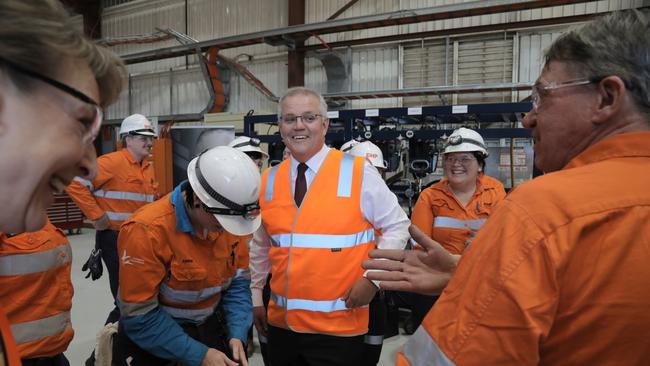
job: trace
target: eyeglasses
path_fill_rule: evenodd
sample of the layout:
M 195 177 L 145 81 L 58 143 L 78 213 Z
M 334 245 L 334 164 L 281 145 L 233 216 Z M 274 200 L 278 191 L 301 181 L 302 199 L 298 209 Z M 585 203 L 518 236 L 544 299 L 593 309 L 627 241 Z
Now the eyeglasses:
M 308 113 L 304 113 L 303 115 L 297 116 L 289 114 L 290 115 L 283 115 L 279 116 L 279 121 L 288 124 L 292 124 L 296 123 L 299 118 L 302 119 L 303 123 L 311 123 L 315 122 L 318 118 L 322 116 L 321 114 Z
M 82 144 L 86 145 L 94 141 L 98 134 L 103 117 L 103 113 L 97 102 L 78 90 L 58 81 L 36 72 L 24 68 L 12 62 L 0 57 L 0 61 L 4 63 L 8 66 L 22 74 L 46 83 L 67 94 L 72 96 L 81 101 L 92 106 L 93 110 L 93 116 L 78 121 L 86 127 L 86 131 L 82 137 Z
M 570 80 L 562 82 L 552 82 L 544 84 L 537 84 L 532 86 L 531 100 L 533 105 L 532 110 L 535 111 L 537 110 L 540 104 L 541 100 L 541 96 L 547 94 L 551 90 L 559 89 L 568 87 L 581 86 L 587 85 L 600 82 L 602 80 L 602 76 L 598 78 L 586 79 L 578 79 Z
M 477 160 L 473 157 L 466 156 L 458 157 L 460 158 L 450 156 L 446 156 L 443 161 L 447 164 L 454 165 L 459 162 L 461 165 L 465 166 L 469 165 L 472 161 Z

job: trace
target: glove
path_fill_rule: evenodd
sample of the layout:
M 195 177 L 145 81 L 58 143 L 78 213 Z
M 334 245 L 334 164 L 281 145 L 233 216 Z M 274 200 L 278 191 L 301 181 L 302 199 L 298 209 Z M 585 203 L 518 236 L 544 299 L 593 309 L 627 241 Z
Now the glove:
M 94 248 L 85 264 L 82 267 L 82 271 L 89 271 L 85 278 L 92 277 L 93 282 L 98 279 L 102 276 L 103 270 L 103 266 L 101 260 L 101 249 Z

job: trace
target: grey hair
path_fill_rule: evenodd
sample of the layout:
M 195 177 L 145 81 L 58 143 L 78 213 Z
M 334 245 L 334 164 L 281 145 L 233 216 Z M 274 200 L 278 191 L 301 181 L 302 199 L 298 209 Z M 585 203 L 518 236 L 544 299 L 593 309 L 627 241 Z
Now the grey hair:
M 110 50 L 95 44 L 81 33 L 73 23 L 60 2 L 56 0 L 0 0 L 0 46 L 3 58 L 24 68 L 54 78 L 60 77 L 68 61 L 79 60 L 85 62 L 91 70 L 99 87 L 100 97 L 99 104 L 104 108 L 117 100 L 123 87 L 126 73 L 125 66 L 118 56 Z M 4 74 L 22 92 L 30 92 L 34 86 L 31 80 L 22 76 L 0 60 L 0 73 Z
M 327 112 L 328 108 L 326 103 L 322 95 L 318 92 L 312 89 L 304 87 L 293 87 L 286 90 L 286 91 L 279 100 L 278 105 L 278 119 L 282 114 L 282 104 L 284 100 L 288 97 L 299 95 L 308 95 L 313 96 L 319 99 L 319 113 L 325 118 L 327 118 Z
M 650 11 L 633 9 L 613 13 L 595 20 L 577 29 L 569 31 L 557 39 L 545 53 L 546 66 L 552 61 L 566 62 L 577 73 L 582 77 L 591 79 L 615 75 L 620 77 L 635 100 L 640 111 L 650 117 Z

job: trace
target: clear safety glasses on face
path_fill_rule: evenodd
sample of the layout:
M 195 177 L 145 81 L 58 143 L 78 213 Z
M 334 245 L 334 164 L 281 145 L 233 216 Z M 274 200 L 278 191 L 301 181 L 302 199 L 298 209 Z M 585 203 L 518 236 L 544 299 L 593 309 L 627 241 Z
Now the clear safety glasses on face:
M 459 156 L 461 157 L 455 156 L 445 156 L 444 161 L 446 164 L 450 165 L 454 165 L 458 163 L 464 166 L 467 166 L 473 161 L 477 159 L 475 157 L 465 156 Z
M 88 105 L 89 110 L 85 118 L 77 118 L 79 122 L 83 124 L 86 130 L 82 136 L 81 144 L 85 145 L 93 142 L 99 133 L 103 116 L 102 110 L 98 103 L 91 98 L 76 89 L 58 81 L 36 72 L 24 68 L 8 60 L 0 58 L 0 61 L 19 73 L 45 83 L 67 94 Z M 74 109 L 73 107 L 66 109 L 66 113 L 70 115 L 69 111 Z
M 584 79 L 575 79 L 562 82 L 557 82 L 541 83 L 533 85 L 531 95 L 532 107 L 532 111 L 536 111 L 540 105 L 541 101 L 541 97 L 546 95 L 552 90 L 560 89 L 570 87 L 583 86 L 600 82 L 604 78 L 598 77 L 600 78 Z
M 314 122 L 319 119 L 322 115 L 321 114 L 311 113 L 308 112 L 298 116 L 290 114 L 284 115 L 280 115 L 278 119 L 282 123 L 291 125 L 296 123 L 298 119 L 301 119 L 303 123 L 310 124 Z

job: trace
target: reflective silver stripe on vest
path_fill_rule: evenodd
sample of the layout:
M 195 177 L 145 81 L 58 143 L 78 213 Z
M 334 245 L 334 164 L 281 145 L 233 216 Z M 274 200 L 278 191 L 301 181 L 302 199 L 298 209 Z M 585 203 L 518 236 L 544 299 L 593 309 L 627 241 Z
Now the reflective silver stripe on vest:
M 11 325 L 11 330 L 16 341 L 19 344 L 40 339 L 58 334 L 64 331 L 71 326 L 70 311 L 66 311 L 56 315 L 41 319 Z
M 70 245 L 62 245 L 45 251 L 26 254 L 14 254 L 0 257 L 0 276 L 9 276 L 24 275 L 34 273 L 43 272 L 54 269 L 72 261 L 72 251 Z
M 420 326 L 407 342 L 404 346 L 404 355 L 409 361 L 411 365 L 424 366 L 430 365 L 441 366 L 453 366 L 455 365 L 440 349 L 435 341 L 430 336 L 422 326 Z
M 105 212 L 108 218 L 112 221 L 124 221 L 128 219 L 132 214 L 131 212 L 115 212 L 107 211 Z
M 110 191 L 98 190 L 93 192 L 94 196 L 101 197 L 111 199 L 116 199 L 136 201 L 147 202 L 154 202 L 154 195 L 150 195 L 146 194 L 132 192 L 118 191 Z
M 77 176 L 72 180 L 76 181 L 84 186 L 91 191 L 94 190 L 94 186 L 91 181 L 87 180 Z
M 272 292 L 271 297 L 277 306 L 291 310 L 303 310 L 323 312 L 329 312 L 349 310 L 345 304 L 345 301 L 340 299 L 332 300 L 322 300 L 290 299 L 283 297 Z M 368 305 L 362 306 L 367 307 Z
M 274 235 L 271 237 L 273 246 L 301 248 L 351 248 L 371 241 L 375 239 L 375 233 L 373 228 L 353 234 L 344 235 L 312 234 L 284 234 Z
M 249 269 L 237 269 L 237 270 L 233 278 L 238 278 L 251 279 L 251 273 Z
M 478 230 L 482 227 L 486 220 L 485 219 L 467 220 L 461 220 L 449 217 L 439 216 L 434 218 L 433 227 L 439 227 L 450 228 L 463 229 Z
M 177 290 L 169 287 L 163 283 L 160 287 L 160 293 L 165 299 L 173 302 L 192 303 L 197 303 L 205 300 L 227 289 L 231 283 L 232 279 L 229 279 L 220 286 L 209 287 L 199 290 Z
M 367 335 L 367 333 L 364 337 L 364 343 L 370 345 L 382 345 L 383 343 L 383 338 L 385 338 L 381 335 Z
M 218 302 L 214 302 L 216 303 L 212 306 L 200 309 L 186 309 L 167 306 L 161 304 L 161 309 L 162 309 L 174 318 L 178 319 L 182 319 L 189 320 L 197 322 L 202 322 L 213 313 L 216 306 L 217 306 Z
M 346 154 L 344 154 L 340 165 L 338 186 L 337 197 L 351 197 L 352 181 L 354 163 L 354 156 Z
M 280 165 L 280 164 L 277 165 L 273 167 L 272 167 L 268 175 L 267 180 L 266 189 L 265 200 L 267 201 L 271 201 L 273 197 L 273 190 L 276 173 Z
M 123 301 L 118 294 L 118 301 L 117 301 L 121 314 L 125 316 L 135 316 L 142 315 L 146 314 L 157 307 L 159 304 L 157 296 L 145 302 L 139 303 L 132 303 Z

